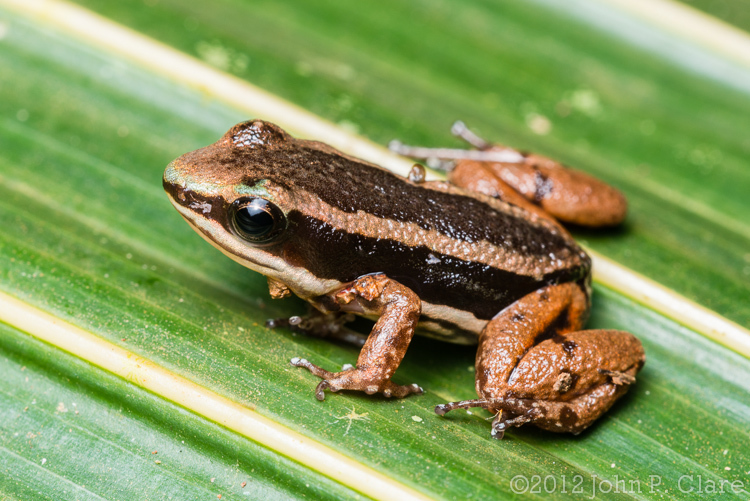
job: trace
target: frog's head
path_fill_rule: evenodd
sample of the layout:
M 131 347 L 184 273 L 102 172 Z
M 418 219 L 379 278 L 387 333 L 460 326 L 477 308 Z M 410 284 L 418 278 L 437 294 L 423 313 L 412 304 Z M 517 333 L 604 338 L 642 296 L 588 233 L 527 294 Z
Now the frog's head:
M 308 274 L 306 265 L 285 244 L 290 238 L 289 212 L 299 207 L 294 183 L 287 174 L 295 165 L 295 140 L 276 125 L 259 120 L 254 120 L 235 125 L 216 143 L 181 156 L 169 164 L 164 173 L 163 185 L 174 206 L 193 228 L 205 239 L 227 255 L 245 266 L 288 285 L 300 295 L 318 293 L 325 285 Z

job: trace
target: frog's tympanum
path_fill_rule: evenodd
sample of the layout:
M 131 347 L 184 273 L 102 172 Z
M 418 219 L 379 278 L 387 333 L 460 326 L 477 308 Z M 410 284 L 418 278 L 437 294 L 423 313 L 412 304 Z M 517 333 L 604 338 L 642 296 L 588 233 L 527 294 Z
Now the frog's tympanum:
M 347 332 L 341 325 L 354 314 L 377 320 L 354 365 L 332 373 L 300 357 L 292 359 L 292 365 L 303 367 L 322 379 L 314 393 L 322 401 L 325 391 L 354 390 L 396 398 L 423 392 L 417 384 L 399 385 L 391 381 L 416 331 L 450 342 L 479 345 L 476 360 L 476 389 L 480 399 L 439 405 L 435 411 L 441 415 L 455 408 L 483 407 L 496 414 L 491 434 L 499 439 L 507 428 L 530 423 L 546 430 L 577 433 L 585 429 L 625 393 L 646 359 L 640 342 L 630 333 L 612 330 L 582 330 L 589 313 L 591 260 L 557 220 L 592 227 L 618 224 L 625 216 L 626 204 L 622 195 L 606 184 L 545 158 L 487 144 L 465 129 L 457 132 L 476 146 L 476 150 L 408 150 L 415 156 L 458 159 L 448 182 L 424 181 L 424 170 L 416 165 L 407 179 L 341 152 L 323 143 L 296 139 L 271 123 L 255 120 L 235 125 L 216 144 L 185 154 L 168 165 L 163 184 L 176 209 L 201 236 L 235 261 L 266 276 L 272 297 L 295 294 L 312 304 L 316 313 L 305 319 L 294 317 L 286 323 L 318 336 Z

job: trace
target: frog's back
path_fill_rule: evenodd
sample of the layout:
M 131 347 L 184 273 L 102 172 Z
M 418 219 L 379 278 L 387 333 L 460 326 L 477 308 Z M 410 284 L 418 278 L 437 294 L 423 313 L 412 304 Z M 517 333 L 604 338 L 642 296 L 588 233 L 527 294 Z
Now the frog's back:
M 294 248 L 287 249 L 287 255 L 295 256 L 314 276 L 346 283 L 364 274 L 382 272 L 414 290 L 423 301 L 423 325 L 448 337 L 459 331 L 471 338 L 498 312 L 521 297 L 548 284 L 584 279 L 589 275 L 590 259 L 560 227 L 510 204 L 467 192 L 442 182 L 415 184 L 386 170 L 347 156 L 322 143 L 296 140 L 297 145 L 275 160 L 273 151 L 267 151 L 261 165 L 265 166 L 261 177 L 270 179 L 295 194 L 294 209 L 287 214 Z

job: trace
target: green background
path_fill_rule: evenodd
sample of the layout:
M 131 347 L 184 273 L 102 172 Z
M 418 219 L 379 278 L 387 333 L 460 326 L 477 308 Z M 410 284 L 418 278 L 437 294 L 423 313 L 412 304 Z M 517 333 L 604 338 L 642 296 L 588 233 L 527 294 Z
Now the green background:
M 473 350 L 416 338 L 395 381 L 420 383 L 427 394 L 399 401 L 349 394 L 331 395 L 322 403 L 313 399 L 314 376 L 286 365 L 292 356 L 303 356 L 332 370 L 356 359 L 356 349 L 262 328 L 265 318 L 304 312 L 299 300 L 270 301 L 264 278 L 222 257 L 185 224 L 160 190 L 162 169 L 173 157 L 216 140 L 229 126 L 248 117 L 216 97 L 152 73 L 46 25 L 0 10 L 4 30 L 0 53 L 0 289 L 67 320 L 354 458 L 435 499 L 515 497 L 510 482 L 516 474 L 548 481 L 537 497 L 569 498 L 575 486 L 606 498 L 705 499 L 705 494 L 680 492 L 677 483 L 682 474 L 713 481 L 739 481 L 749 490 L 750 366 L 748 360 L 606 288 L 597 286 L 590 327 L 628 329 L 643 341 L 649 360 L 633 390 L 593 428 L 576 438 L 520 428 L 501 442 L 490 440 L 487 413 L 433 415 L 435 403 L 473 397 Z M 648 27 L 638 47 L 588 15 L 583 1 L 563 10 L 540 3 L 498 2 L 255 2 L 225 0 L 204 4 L 165 0 L 109 2 L 90 0 L 79 4 L 244 79 L 383 145 L 395 137 L 409 143 L 454 146 L 449 124 L 460 118 L 489 139 L 554 157 L 612 183 L 627 193 L 632 209 L 624 227 L 604 232 L 576 232 L 577 237 L 595 250 L 744 326 L 750 324 L 750 221 L 747 119 L 750 100 L 742 89 L 747 69 L 727 63 L 718 70 L 699 57 L 690 68 L 658 47 L 663 39 L 679 51 L 697 50 Z M 170 499 L 349 498 L 358 494 L 314 472 L 315 465 L 300 465 L 5 325 L 0 333 L 0 474 L 0 495 L 12 499 Z M 601 486 L 624 479 L 642 490 L 601 494 Z M 353 409 L 369 419 L 350 422 L 343 417 Z M 725 492 L 719 499 L 747 499 L 747 493 Z

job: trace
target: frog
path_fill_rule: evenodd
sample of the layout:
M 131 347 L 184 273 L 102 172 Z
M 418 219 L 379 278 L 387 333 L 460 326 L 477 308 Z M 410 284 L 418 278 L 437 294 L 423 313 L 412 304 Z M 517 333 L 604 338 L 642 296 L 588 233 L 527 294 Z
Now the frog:
M 424 166 L 415 164 L 407 178 L 314 140 L 295 138 L 273 123 L 256 118 L 235 125 L 213 144 L 185 154 L 168 164 L 162 184 L 173 206 L 199 235 L 237 263 L 265 275 L 272 299 L 296 295 L 311 305 L 311 315 L 291 318 L 284 325 L 318 336 L 345 337 L 347 322 L 357 315 L 375 322 L 362 344 L 356 363 L 331 372 L 299 356 L 289 362 L 319 378 L 314 397 L 323 401 L 326 392 L 355 391 L 397 399 L 425 392 L 418 384 L 398 384 L 392 380 L 416 332 L 451 343 L 476 345 L 475 388 L 479 398 L 436 405 L 435 412 L 441 416 L 455 409 L 485 408 L 494 415 L 490 431 L 492 438 L 502 438 L 508 429 L 529 424 L 545 430 L 577 434 L 586 429 L 627 392 L 646 360 L 642 345 L 636 336 L 622 330 L 584 329 L 591 307 L 591 259 L 562 223 L 594 227 L 618 225 L 624 219 L 628 203 L 618 190 L 580 171 L 570 169 L 549 158 L 486 142 L 464 127 L 455 132 L 470 143 L 470 148 L 453 150 L 400 147 L 413 157 L 437 158 L 454 163 L 446 180 L 426 180 Z

